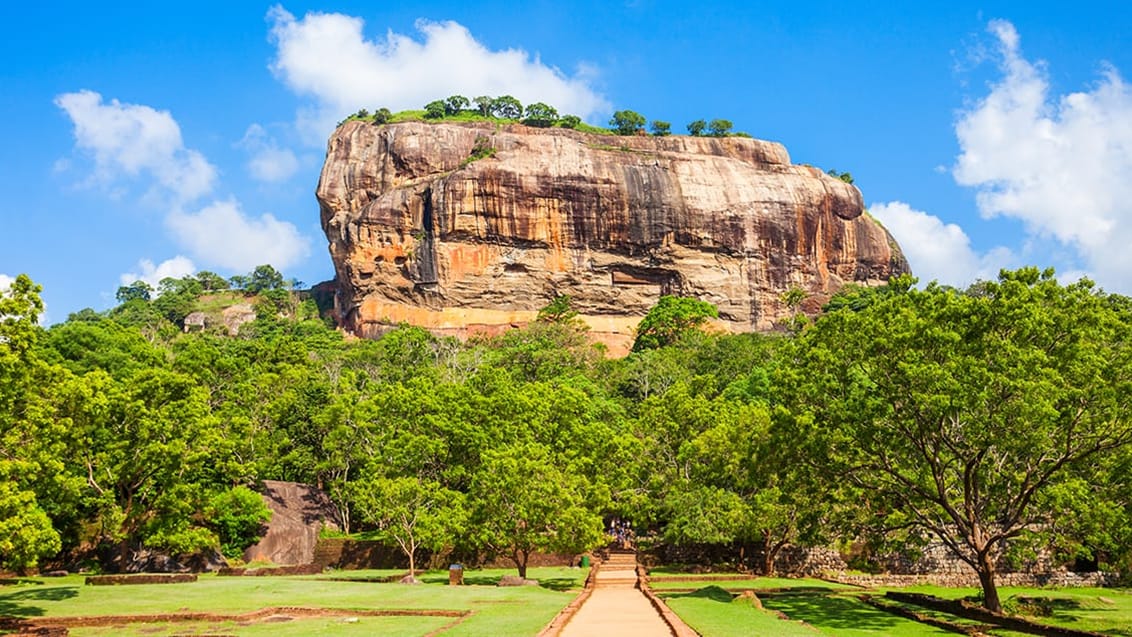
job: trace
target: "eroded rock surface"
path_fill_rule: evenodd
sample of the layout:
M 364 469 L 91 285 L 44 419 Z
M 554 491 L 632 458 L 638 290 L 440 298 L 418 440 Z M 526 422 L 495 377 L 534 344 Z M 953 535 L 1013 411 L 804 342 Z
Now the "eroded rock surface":
M 909 268 L 893 238 L 865 212 L 859 190 L 812 167 L 792 164 L 781 144 L 744 138 L 602 136 L 567 130 L 484 123 L 404 123 L 381 126 L 351 120 L 332 134 L 317 193 L 338 284 L 336 306 L 343 326 L 361 336 L 373 336 L 401 320 L 456 336 L 497 331 L 533 320 L 538 310 L 559 294 L 569 294 L 594 335 L 620 354 L 631 343 L 634 326 L 662 294 L 694 296 L 719 306 L 722 327 L 735 331 L 767 330 L 791 313 L 781 295 L 795 286 L 809 294 L 801 309 L 812 313 L 846 281 L 879 284 Z

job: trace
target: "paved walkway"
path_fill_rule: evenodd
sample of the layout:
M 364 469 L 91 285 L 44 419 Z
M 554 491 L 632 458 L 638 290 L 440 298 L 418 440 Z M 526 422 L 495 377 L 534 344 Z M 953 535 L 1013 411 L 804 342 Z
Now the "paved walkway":
M 608 560 L 601 565 L 595 576 L 595 586 L 592 593 L 561 632 L 561 637 L 670 637 L 673 633 L 645 595 L 636 587 L 636 553 L 613 553 Z

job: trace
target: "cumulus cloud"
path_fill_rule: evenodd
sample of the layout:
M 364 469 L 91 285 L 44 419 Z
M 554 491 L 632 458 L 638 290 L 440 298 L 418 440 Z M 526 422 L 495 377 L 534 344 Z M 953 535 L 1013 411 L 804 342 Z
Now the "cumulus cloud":
M 161 280 L 168 277 L 178 279 L 192 274 L 196 271 L 196 267 L 190 259 L 180 254 L 155 265 L 150 259 L 141 259 L 137 264 L 138 272 L 129 272 L 121 274 L 119 278 L 121 285 L 126 286 L 138 281 L 143 281 L 156 289 Z
M 278 50 L 270 69 L 294 92 L 312 97 L 315 104 L 299 114 L 300 126 L 321 145 L 337 120 L 361 108 L 372 110 L 382 107 L 399 110 L 422 107 L 427 102 L 457 93 L 472 98 L 479 95 L 511 95 L 523 102 L 543 101 L 563 112 L 585 117 L 610 110 L 608 102 L 589 85 L 594 69 L 584 66 L 572 77 L 519 49 L 493 51 L 477 41 L 465 27 L 453 21 L 440 22 L 418 21 L 415 26 L 424 41 L 389 31 L 383 39 L 369 40 L 363 35 L 363 19 L 336 13 L 308 13 L 300 20 L 278 5 L 268 11 L 271 38 Z
M 100 94 L 87 90 L 59 95 L 55 101 L 73 121 L 77 148 L 92 155 L 94 162 L 93 179 L 114 190 L 126 178 L 151 179 L 151 190 L 166 200 L 166 226 L 181 245 L 207 266 L 245 270 L 267 262 L 280 269 L 294 264 L 309 253 L 308 242 L 292 224 L 266 213 L 257 219 L 246 216 L 235 199 L 215 201 L 196 212 L 186 212 L 186 205 L 212 192 L 218 171 L 200 153 L 184 145 L 179 126 L 170 113 L 142 105 L 105 102 Z M 281 149 L 261 126 L 253 125 L 239 144 L 252 154 L 249 168 L 256 177 L 268 181 L 281 181 L 291 176 L 299 165 L 291 151 Z M 156 265 L 145 259 L 137 264 L 140 271 L 121 274 L 123 285 L 142 279 L 153 286 L 166 276 L 179 277 L 193 272 L 196 266 L 187 257 L 179 256 Z
M 94 178 L 101 184 L 112 187 L 119 178 L 149 175 L 163 188 L 181 201 L 188 201 L 207 194 L 212 190 L 218 172 L 200 153 L 184 146 L 179 126 L 168 111 L 160 111 L 144 105 L 122 103 L 115 99 L 107 103 L 100 94 L 89 90 L 58 95 L 54 103 L 65 112 L 73 123 L 77 148 L 92 155 L 95 166 Z
M 991 86 L 988 94 L 960 113 L 955 128 L 961 150 L 952 172 L 957 183 L 977 189 L 977 206 L 984 217 L 1004 216 L 1022 221 L 1033 238 L 1052 239 L 1069 248 L 1103 286 L 1128 292 L 1132 267 L 1132 183 L 1132 92 L 1115 67 L 1103 66 L 1096 82 L 1085 90 L 1062 95 L 1052 95 L 1045 62 L 1031 62 L 1022 55 L 1020 35 L 1009 21 L 992 21 L 989 26 L 997 48 L 996 58 L 1003 77 Z
M 231 199 L 215 202 L 195 213 L 178 211 L 170 214 L 166 221 L 168 226 L 194 256 L 205 262 L 238 271 L 248 271 L 258 265 L 268 263 L 279 269 L 285 269 L 306 257 L 309 252 L 309 241 L 290 223 L 278 220 L 272 214 L 265 214 L 256 219 L 244 214 L 236 200 Z
M 935 216 L 913 208 L 904 202 L 895 201 L 870 205 L 869 212 L 880 221 L 898 241 L 915 275 L 924 283 L 934 280 L 944 284 L 965 287 L 977 280 L 995 278 L 999 270 L 1013 265 L 1014 257 L 1009 249 L 1000 246 L 980 255 L 972 248 L 969 237 L 958 225 L 944 222 Z
M 7 292 L 7 291 L 15 280 L 15 278 L 2 273 L 0 273 L 0 294 Z
M 250 156 L 247 165 L 248 170 L 252 177 L 260 181 L 271 183 L 283 182 L 291 178 L 299 170 L 299 161 L 293 152 L 289 149 L 280 147 L 274 138 L 270 136 L 264 128 L 258 124 L 251 124 L 238 146 L 246 151 Z

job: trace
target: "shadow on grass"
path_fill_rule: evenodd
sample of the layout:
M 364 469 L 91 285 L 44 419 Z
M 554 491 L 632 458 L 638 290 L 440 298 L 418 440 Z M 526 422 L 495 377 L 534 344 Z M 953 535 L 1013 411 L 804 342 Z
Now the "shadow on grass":
M 575 578 L 565 577 L 554 578 L 538 578 L 539 587 L 559 592 L 564 592 L 569 590 L 581 588 L 581 584 Z M 486 574 L 464 571 L 464 584 L 471 586 L 496 586 L 502 577 L 499 573 Z M 418 577 L 422 583 L 430 585 L 447 585 L 449 581 L 449 572 L 429 573 L 419 575 Z
M 708 599 L 714 601 L 724 603 L 731 603 L 735 597 L 732 593 L 718 586 L 713 585 L 699 589 L 690 593 L 674 594 L 667 594 L 663 596 L 668 599 L 685 598 Z M 657 591 L 662 593 L 664 591 Z
M 890 632 L 897 626 L 907 621 L 867 605 L 855 599 L 830 595 L 810 594 L 763 595 L 762 601 L 765 608 L 782 612 L 793 620 L 802 620 L 818 628 L 872 630 Z
M 45 615 L 45 608 L 26 603 L 30 601 L 60 601 L 76 597 L 78 593 L 78 587 L 74 586 L 41 588 L 0 593 L 0 616 L 17 617 L 36 617 Z

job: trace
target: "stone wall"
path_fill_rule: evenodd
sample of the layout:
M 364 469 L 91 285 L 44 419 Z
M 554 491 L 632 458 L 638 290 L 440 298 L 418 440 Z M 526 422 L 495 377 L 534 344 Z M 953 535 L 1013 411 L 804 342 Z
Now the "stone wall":
M 826 573 L 824 578 L 832 581 L 864 587 L 902 587 L 928 584 L 949 587 L 976 587 L 980 585 L 976 574 L 969 567 L 966 573 L 955 572 L 916 574 L 864 574 Z M 1086 587 L 1113 586 L 1119 584 L 1118 574 L 1105 572 L 1077 573 L 1065 571 L 1043 573 L 999 573 L 996 578 L 997 586 L 1042 587 Z

